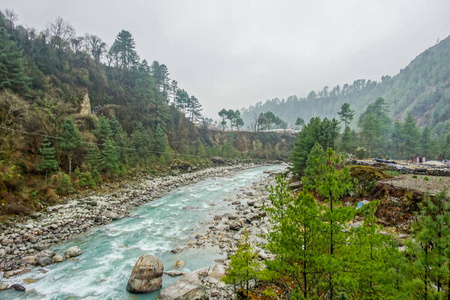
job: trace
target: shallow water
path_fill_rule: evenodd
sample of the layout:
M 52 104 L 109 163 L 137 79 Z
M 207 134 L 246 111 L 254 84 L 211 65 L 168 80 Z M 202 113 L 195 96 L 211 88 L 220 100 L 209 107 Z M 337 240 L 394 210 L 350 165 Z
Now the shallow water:
M 215 259 L 225 257 L 218 248 L 210 248 L 201 249 L 187 248 L 176 254 L 170 253 L 171 249 L 185 246 L 190 242 L 195 242 L 195 236 L 208 230 L 206 223 L 212 219 L 213 215 L 230 212 L 234 209 L 226 199 L 230 199 L 241 190 L 266 176 L 262 171 L 269 170 L 279 170 L 281 166 L 271 166 L 244 170 L 229 178 L 210 179 L 188 186 L 180 188 L 161 198 L 139 207 L 132 211 L 132 217 L 115 221 L 107 225 L 98 227 L 86 235 L 75 238 L 68 242 L 54 246 L 52 250 L 62 253 L 71 246 L 78 245 L 84 253 L 75 260 L 70 260 L 43 268 L 36 268 L 31 272 L 5 280 L 7 284 L 21 283 L 28 289 L 25 293 L 8 290 L 0 293 L 0 299 L 156 299 L 159 292 L 143 295 L 130 294 L 125 290 L 127 282 L 136 261 L 142 254 L 152 254 L 162 259 L 165 271 L 174 269 L 177 260 L 186 260 L 186 265 L 178 270 L 189 272 L 207 266 L 213 266 Z M 163 288 L 171 285 L 179 279 L 163 275 Z

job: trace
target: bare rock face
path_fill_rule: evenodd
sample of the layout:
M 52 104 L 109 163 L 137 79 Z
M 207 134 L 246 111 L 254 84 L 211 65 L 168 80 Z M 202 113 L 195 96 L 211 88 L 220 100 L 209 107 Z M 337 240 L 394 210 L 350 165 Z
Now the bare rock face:
M 158 299 L 163 300 L 184 300 L 203 299 L 206 293 L 205 288 L 202 284 L 198 276 L 194 273 L 190 273 L 185 275 L 173 285 L 169 287 L 163 289 L 159 295 Z
M 162 278 L 164 269 L 163 264 L 160 259 L 153 255 L 142 255 L 138 260 L 135 265 L 128 281 L 127 285 L 126 290 L 131 293 L 147 293 L 155 291 L 160 289 L 162 285 Z

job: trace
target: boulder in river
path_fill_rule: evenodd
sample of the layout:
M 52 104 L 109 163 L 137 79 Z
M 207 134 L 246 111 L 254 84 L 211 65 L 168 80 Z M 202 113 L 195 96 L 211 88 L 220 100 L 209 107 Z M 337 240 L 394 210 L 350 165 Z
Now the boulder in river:
M 26 288 L 22 285 L 18 284 L 14 284 L 9 288 L 12 288 L 16 290 L 17 291 L 26 291 Z
M 159 295 L 158 299 L 163 300 L 172 300 L 203 299 L 206 293 L 205 288 L 197 275 L 193 273 L 189 273 L 180 278 L 176 283 L 169 287 L 163 289 Z
M 162 278 L 164 269 L 163 264 L 160 259 L 153 255 L 147 255 L 143 255 L 139 258 L 134 267 L 127 284 L 126 290 L 131 293 L 147 293 L 155 291 L 161 288 L 162 284 Z
M 64 256 L 65 258 L 69 258 L 76 257 L 82 254 L 82 250 L 77 246 L 72 246 L 74 247 L 71 247 L 67 250 L 66 251 Z

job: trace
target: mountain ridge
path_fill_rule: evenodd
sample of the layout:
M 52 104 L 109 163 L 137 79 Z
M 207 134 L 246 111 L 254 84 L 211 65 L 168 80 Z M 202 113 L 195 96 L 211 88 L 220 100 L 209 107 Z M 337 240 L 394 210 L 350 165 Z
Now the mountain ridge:
M 419 127 L 429 126 L 435 134 L 439 135 L 446 131 L 450 130 L 450 36 L 430 47 L 415 57 L 409 64 L 393 77 L 383 75 L 380 82 L 362 79 L 357 79 L 351 84 L 346 84 L 332 88 L 325 87 L 320 91 L 311 91 L 307 97 L 301 98 L 295 95 L 281 100 L 277 98 L 267 100 L 263 103 L 258 103 L 242 110 L 242 115 L 245 123 L 249 124 L 254 115 L 270 111 L 292 125 L 298 117 L 303 118 L 306 122 L 311 118 L 317 116 L 324 118 L 338 118 L 338 112 L 343 103 L 349 103 L 351 107 L 356 113 L 351 126 L 356 129 L 356 121 L 367 105 L 381 97 L 385 98 L 390 110 L 389 115 L 395 120 L 402 120 L 409 112 L 413 115 Z

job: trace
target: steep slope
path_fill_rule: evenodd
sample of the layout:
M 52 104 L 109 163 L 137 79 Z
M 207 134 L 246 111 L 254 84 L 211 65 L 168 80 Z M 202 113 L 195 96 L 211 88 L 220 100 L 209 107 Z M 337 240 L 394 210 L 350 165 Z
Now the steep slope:
M 352 126 L 356 128 L 356 121 L 367 105 L 379 97 L 384 97 L 389 106 L 390 116 L 395 120 L 400 120 L 410 112 L 416 119 L 419 127 L 430 126 L 436 134 L 440 135 L 450 129 L 450 36 L 420 54 L 405 68 L 393 77 L 383 76 L 380 82 L 361 79 L 356 80 L 350 85 L 337 86 L 332 89 L 325 87 L 322 91 L 316 92 L 312 91 L 306 98 L 300 98 L 296 96 L 289 97 L 285 100 L 273 99 L 251 106 L 243 111 L 243 117 L 246 124 L 250 124 L 253 117 L 263 112 L 270 111 L 289 123 L 294 124 L 298 116 L 306 121 L 315 116 L 331 118 L 336 118 L 342 104 L 348 102 L 356 113 Z

